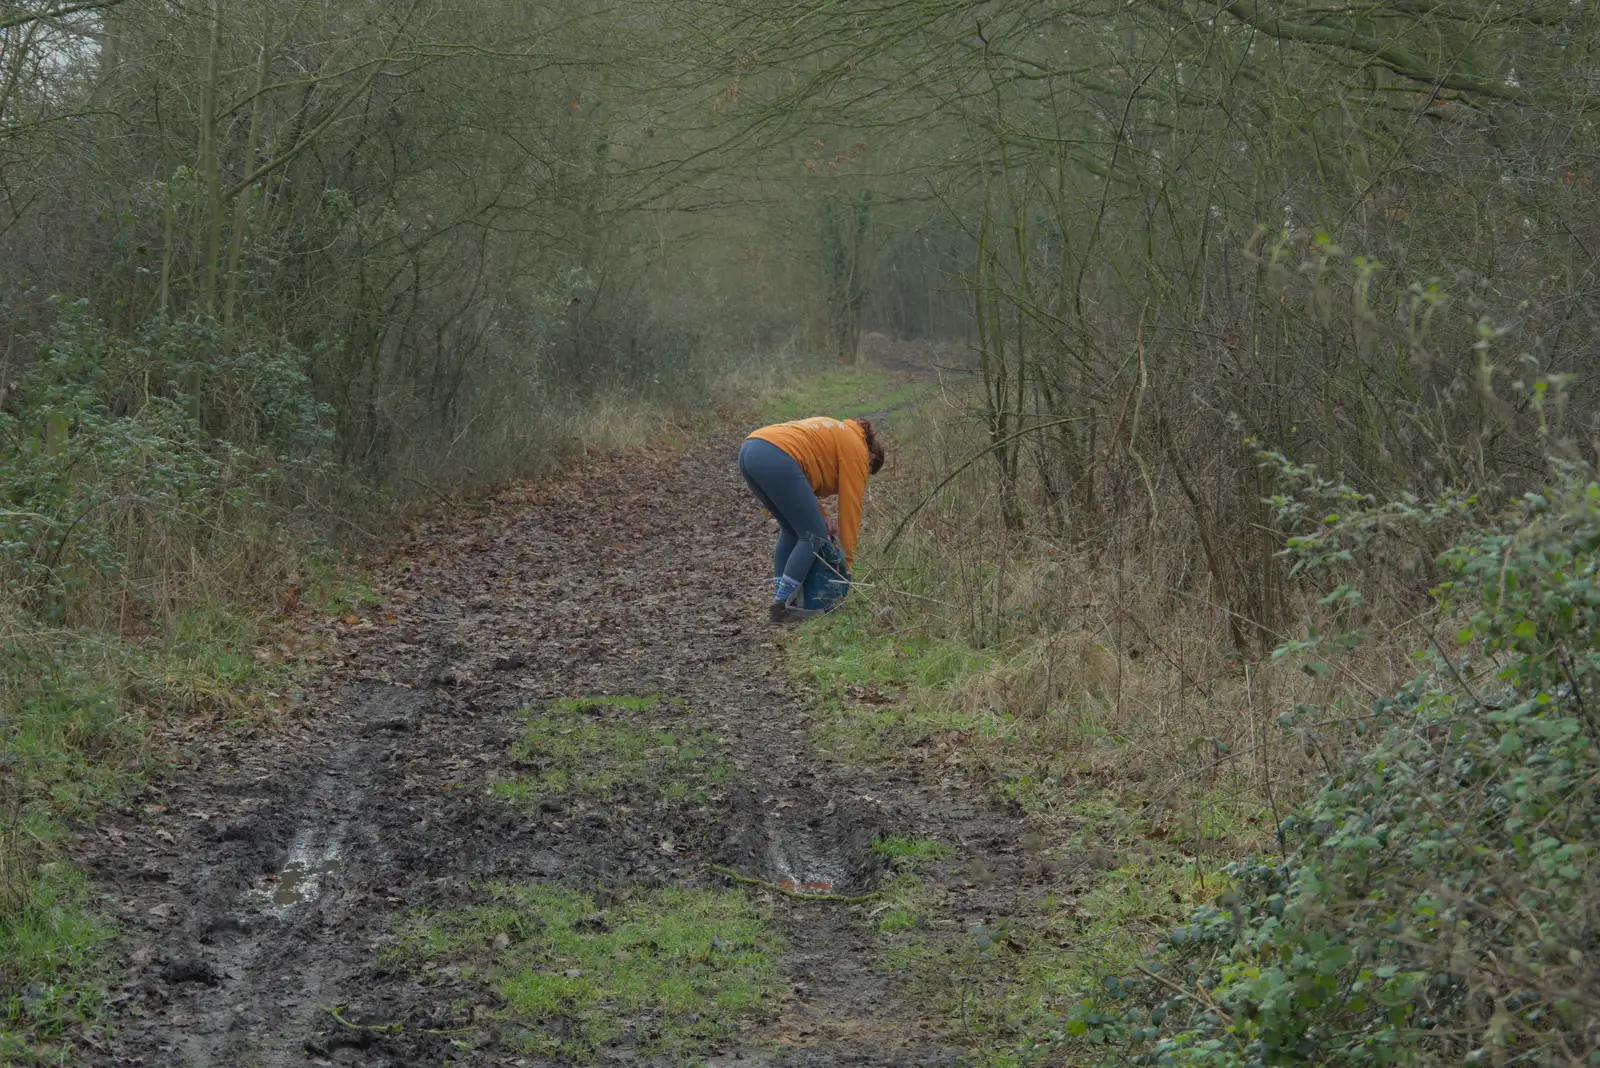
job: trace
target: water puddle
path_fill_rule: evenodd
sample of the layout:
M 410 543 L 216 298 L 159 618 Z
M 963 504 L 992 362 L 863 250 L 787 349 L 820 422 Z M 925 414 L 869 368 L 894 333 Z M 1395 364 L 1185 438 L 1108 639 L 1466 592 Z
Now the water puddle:
M 274 912 L 285 912 L 315 899 L 320 895 L 324 877 L 341 870 L 343 865 L 343 850 L 341 836 L 337 831 L 325 834 L 309 830 L 296 835 L 282 869 L 276 874 L 265 876 L 260 885 L 247 892 L 247 897 L 252 903 Z
M 767 829 L 769 870 L 773 873 L 773 883 L 784 890 L 802 893 L 831 893 L 846 880 L 844 865 L 840 859 L 824 855 L 813 843 L 800 836 L 796 836 L 792 828 L 787 831 L 768 822 Z

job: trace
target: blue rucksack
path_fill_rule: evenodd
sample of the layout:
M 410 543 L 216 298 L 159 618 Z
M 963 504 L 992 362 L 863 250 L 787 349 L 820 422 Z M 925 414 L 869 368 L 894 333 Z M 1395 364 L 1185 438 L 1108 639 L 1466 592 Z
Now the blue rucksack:
M 835 542 L 830 542 L 818 552 L 802 588 L 802 601 L 797 606 L 807 611 L 830 612 L 841 605 L 850 587 L 850 575 L 842 552 Z

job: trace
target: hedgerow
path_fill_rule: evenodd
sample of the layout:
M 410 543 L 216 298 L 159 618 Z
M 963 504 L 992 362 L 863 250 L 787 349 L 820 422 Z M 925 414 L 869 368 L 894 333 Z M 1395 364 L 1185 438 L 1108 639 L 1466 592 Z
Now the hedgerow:
M 1082 998 L 1058 1031 L 1022 1052 L 1050 1060 L 1071 1046 L 1101 1063 L 1179 1066 L 1522 1064 L 1600 1064 L 1600 894 L 1594 871 L 1600 835 L 1600 482 L 1583 466 L 1562 465 L 1545 491 L 1527 495 L 1500 518 L 1461 535 L 1436 561 L 1446 578 L 1433 591 L 1437 636 L 1416 653 L 1419 675 L 1396 693 L 1286 711 L 1279 722 L 1326 756 L 1328 772 L 1319 791 L 1279 826 L 1280 851 L 1232 865 L 1227 890 L 1171 930 L 1149 958 L 1132 973 L 1108 975 Z M 1346 562 L 1386 525 L 1460 520 L 1464 501 L 1380 503 L 1346 492 L 1344 511 L 1322 517 L 1314 530 L 1293 540 L 1291 550 L 1302 569 Z M 1281 651 L 1303 656 L 1336 639 L 1313 636 Z M 1341 754 L 1322 739 L 1334 734 L 1371 743 Z M 1340 585 L 1329 601 L 1360 601 L 1354 588 Z

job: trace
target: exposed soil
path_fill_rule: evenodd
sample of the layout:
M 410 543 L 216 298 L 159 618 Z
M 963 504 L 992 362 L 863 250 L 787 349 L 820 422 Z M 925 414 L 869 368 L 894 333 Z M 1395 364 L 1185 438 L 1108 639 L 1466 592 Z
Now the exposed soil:
M 142 804 L 108 814 L 79 855 L 125 926 L 128 982 L 115 997 L 114 1027 L 83 1051 L 83 1064 L 170 1066 L 541 1064 L 500 1042 L 493 991 L 448 972 L 422 973 L 379 963 L 397 920 L 415 907 L 446 908 L 476 902 L 484 880 L 550 881 L 602 892 L 659 884 L 730 885 L 707 868 L 719 864 L 771 882 L 824 883 L 845 894 L 870 890 L 881 871 L 870 844 L 880 832 L 932 834 L 986 859 L 982 878 L 963 878 L 962 855 L 945 864 L 943 879 L 972 923 L 1007 909 L 1030 881 L 1015 843 L 1020 822 L 953 780 L 923 781 L 916 771 L 849 767 L 821 758 L 807 735 L 807 700 L 790 684 L 781 637 L 765 620 L 771 528 L 734 473 L 735 437 L 682 452 L 597 458 L 549 485 L 511 488 L 477 511 L 422 523 L 373 570 L 381 602 L 343 629 L 341 665 L 319 690 L 306 723 L 275 739 L 220 743 L 156 786 Z M 708 1063 L 791 1065 L 945 1065 L 960 1059 L 949 1038 L 900 999 L 861 908 L 769 895 L 786 939 L 782 1002 Z M 516 711 L 570 697 L 650 694 L 665 698 L 645 709 L 600 709 L 591 714 L 716 734 L 735 773 L 711 795 L 675 802 L 623 795 L 597 803 L 578 794 L 533 805 L 495 796 L 489 784 L 527 772 L 511 751 L 522 727 Z M 623 1043 L 599 1051 L 601 1063 L 652 1063 Z

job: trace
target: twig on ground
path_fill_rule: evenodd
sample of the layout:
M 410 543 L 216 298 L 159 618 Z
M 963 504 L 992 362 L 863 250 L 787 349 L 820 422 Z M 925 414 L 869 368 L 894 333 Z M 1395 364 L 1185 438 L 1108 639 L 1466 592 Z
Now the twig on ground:
M 731 868 L 711 864 L 707 869 L 713 873 L 723 875 L 737 883 L 759 887 L 789 897 L 806 901 L 856 905 L 877 899 L 881 895 L 877 892 L 853 896 L 830 893 L 813 893 L 787 888 L 769 881 L 744 875 Z
M 410 482 L 428 491 L 445 503 L 447 507 L 456 508 L 456 502 L 451 498 L 427 483 L 410 476 L 404 476 L 406 481 Z
M 342 1006 L 323 1005 L 318 1007 L 326 1013 L 339 1025 L 350 1030 L 371 1032 L 381 1034 L 398 1035 L 404 1032 L 406 1026 L 400 1022 L 394 1022 L 379 1024 L 358 1024 L 349 1020 L 342 1015 Z M 422 1033 L 443 1036 L 465 1034 L 481 1029 L 477 1027 L 467 1027 L 450 1029 L 416 1028 L 417 1033 Z

